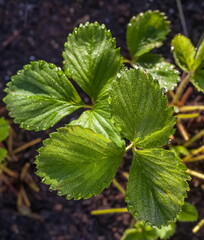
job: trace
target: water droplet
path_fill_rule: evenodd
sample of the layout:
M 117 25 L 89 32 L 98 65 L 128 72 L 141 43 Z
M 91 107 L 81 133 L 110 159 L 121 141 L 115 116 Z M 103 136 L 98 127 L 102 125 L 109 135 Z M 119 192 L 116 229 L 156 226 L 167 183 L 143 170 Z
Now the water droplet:
M 120 72 L 119 74 L 118 72 L 117 77 L 120 78 L 121 76 Z
M 35 60 L 35 56 L 30 56 L 30 60 L 33 61 Z
M 168 90 L 166 87 L 163 87 L 162 90 L 165 94 Z
M 171 45 L 171 51 L 175 50 L 174 49 L 173 45 L 172 47 Z

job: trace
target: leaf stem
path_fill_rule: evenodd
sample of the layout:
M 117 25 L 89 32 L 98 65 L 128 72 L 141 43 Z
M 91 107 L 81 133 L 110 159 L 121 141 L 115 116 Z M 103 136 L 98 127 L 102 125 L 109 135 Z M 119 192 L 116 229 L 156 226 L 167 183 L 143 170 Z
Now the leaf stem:
M 199 133 L 194 136 L 183 145 L 184 147 L 188 147 L 189 146 L 197 140 L 204 135 L 204 130 L 200 131 Z
M 177 115 L 178 119 L 184 119 L 195 118 L 199 116 L 201 114 L 197 113 L 192 113 L 190 114 L 179 114 Z
M 196 110 L 204 110 L 204 106 L 199 105 L 195 105 L 194 107 L 194 105 L 192 106 L 188 105 L 190 106 L 184 106 L 179 108 L 179 112 L 193 111 Z
M 119 182 L 114 178 L 112 182 L 113 182 L 114 186 L 125 196 L 126 192 L 125 190 Z
M 204 155 L 201 155 L 196 157 L 185 159 L 184 157 L 183 162 L 194 162 L 204 160 Z
M 191 75 L 191 73 L 188 73 L 183 79 L 178 87 L 176 92 L 175 95 L 175 96 L 173 100 L 173 105 L 177 105 L 180 98 L 183 92 L 189 81 L 189 79 Z
M 188 37 L 188 32 L 185 19 L 182 6 L 181 0 L 176 0 L 178 9 L 181 22 L 184 34 L 184 35 Z
M 128 181 L 129 177 L 129 173 L 127 172 L 123 172 L 122 174 Z
M 188 133 L 187 132 L 184 127 L 179 120 L 178 122 L 177 120 L 177 125 L 178 129 L 180 132 L 185 141 L 188 141 L 189 139 Z
M 197 225 L 193 228 L 192 232 L 195 233 L 196 233 L 203 227 L 204 223 L 204 218 L 202 219 L 201 219 Z
M 91 214 L 94 215 L 111 214 L 109 213 L 126 213 L 128 212 L 127 208 L 114 208 L 110 209 L 96 210 L 91 211 Z
M 134 142 L 131 142 L 126 148 L 125 150 L 126 152 L 134 146 Z
M 200 173 L 196 171 L 190 170 L 192 169 L 187 169 L 187 172 L 191 175 L 200 179 L 204 180 L 204 174 Z

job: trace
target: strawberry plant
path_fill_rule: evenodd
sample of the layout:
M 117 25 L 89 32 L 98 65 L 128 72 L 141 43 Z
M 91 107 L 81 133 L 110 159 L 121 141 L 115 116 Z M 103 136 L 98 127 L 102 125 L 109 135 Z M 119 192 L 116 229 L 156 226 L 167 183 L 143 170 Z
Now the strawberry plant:
M 63 118 L 80 108 L 85 110 L 80 117 L 51 133 L 49 138 L 44 141 L 44 146 L 38 150 L 39 154 L 36 158 L 37 174 L 41 177 L 43 182 L 50 185 L 51 189 L 57 190 L 59 195 L 66 195 L 67 199 L 86 199 L 101 193 L 112 181 L 125 153 L 131 150 L 133 155 L 126 192 L 126 199 L 128 210 L 136 219 L 157 227 L 165 226 L 175 221 L 182 209 L 188 188 L 187 182 L 190 178 L 186 167 L 181 160 L 173 151 L 161 148 L 168 143 L 169 138 L 174 132 L 174 126 L 176 122 L 173 106 L 168 106 L 168 100 L 165 92 L 174 89 L 180 79 L 179 74 L 175 67 L 158 54 L 150 53 L 151 50 L 161 46 L 169 31 L 169 23 L 164 15 L 157 11 L 148 11 L 131 19 L 127 29 L 127 44 L 130 54 L 130 60 L 122 57 L 113 37 L 103 24 L 96 23 L 85 23 L 74 29 L 73 33 L 68 35 L 63 54 L 64 60 L 62 69 L 53 64 L 42 61 L 34 61 L 27 65 L 11 78 L 6 90 L 7 95 L 4 100 L 11 115 L 18 124 L 23 128 L 36 131 L 45 130 L 53 126 Z M 86 104 L 79 95 L 71 80 L 75 82 L 90 98 L 91 104 Z M 196 70 L 201 69 L 203 47 L 201 46 L 197 54 L 197 60 L 193 65 Z M 183 58 L 175 46 L 174 53 L 178 66 L 187 66 L 180 61 Z M 194 70 L 192 77 L 196 82 L 196 74 Z M 192 70 L 185 67 L 186 72 Z M 133 68 L 129 69 L 130 64 Z

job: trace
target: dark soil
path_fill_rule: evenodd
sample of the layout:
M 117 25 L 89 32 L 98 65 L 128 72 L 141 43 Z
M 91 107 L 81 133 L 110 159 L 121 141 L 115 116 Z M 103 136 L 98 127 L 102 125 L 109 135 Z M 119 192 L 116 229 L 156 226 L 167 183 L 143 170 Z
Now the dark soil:
M 0 0 L 0 99 L 4 96 L 3 90 L 10 76 L 32 60 L 42 59 L 61 66 L 62 62 L 61 53 L 68 34 L 77 26 L 85 21 L 105 23 L 116 38 L 124 56 L 128 57 L 125 41 L 126 26 L 130 18 L 140 12 L 150 9 L 157 9 L 164 12 L 171 22 L 172 31 L 164 45 L 159 51 L 168 59 L 172 59 L 169 49 L 170 39 L 177 33 L 183 33 L 175 0 L 107 0 L 38 0 Z M 73 201 L 57 196 L 55 192 L 51 192 L 47 186 L 41 183 L 39 178 L 34 174 L 35 168 L 33 161 L 36 154 L 35 149 L 40 147 L 40 143 L 17 155 L 16 160 L 9 163 L 9 167 L 18 172 L 27 161 L 31 163 L 30 173 L 41 190 L 38 194 L 25 186 L 28 196 L 31 202 L 31 209 L 34 214 L 29 216 L 23 215 L 18 212 L 16 206 L 16 196 L 10 187 L 0 194 L 0 240 L 119 240 L 123 232 L 130 224 L 131 218 L 129 214 L 104 215 L 95 217 L 91 216 L 90 211 L 95 209 L 125 206 L 123 196 L 112 186 L 100 195 L 89 200 Z M 182 0 L 189 36 L 194 44 L 198 42 L 203 30 L 203 24 L 204 0 Z M 193 178 L 188 200 L 196 206 L 200 214 L 199 219 L 204 218 L 204 186 L 202 181 Z M 190 233 L 195 223 L 178 223 L 176 233 L 172 239 L 177 240 L 199 240 L 204 239 L 204 229 L 195 234 Z M 36 133 L 24 131 L 11 122 L 14 129 L 13 142 L 14 148 L 19 146 L 38 137 L 46 138 L 50 131 Z M 202 129 L 203 118 L 187 124 L 191 135 Z M 188 101 L 203 101 L 203 95 L 194 92 Z M 189 166 L 204 173 L 203 162 Z M 3 110 L 4 106 L 0 101 L 0 113 L 8 119 L 7 112 Z M 118 174 L 120 182 L 125 184 L 125 180 L 120 175 L 120 170 Z M 69 121 L 69 116 L 60 122 L 61 125 Z M 204 144 L 204 139 L 201 139 L 197 147 Z M 13 185 L 18 189 L 20 182 Z M 129 162 L 127 157 L 125 168 Z

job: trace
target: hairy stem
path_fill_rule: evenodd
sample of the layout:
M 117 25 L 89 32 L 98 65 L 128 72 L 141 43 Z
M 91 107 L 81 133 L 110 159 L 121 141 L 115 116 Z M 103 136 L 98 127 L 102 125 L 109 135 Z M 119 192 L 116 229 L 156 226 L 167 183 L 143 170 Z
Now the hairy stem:
M 195 233 L 196 233 L 203 227 L 204 223 L 204 218 L 202 219 L 201 219 L 199 223 L 193 228 L 192 232 Z
M 172 103 L 174 104 L 172 105 L 177 105 L 180 98 L 183 92 L 189 81 L 189 79 L 191 75 L 191 73 L 188 73 L 182 80 L 180 83 L 180 85 L 179 85 L 175 94 L 175 96 Z
M 114 186 L 125 196 L 126 192 L 125 190 L 119 182 L 114 178 L 112 182 L 113 182 Z
M 198 172 L 190 169 L 187 169 L 187 172 L 191 175 L 200 179 L 204 180 L 204 174 Z
M 201 131 L 197 134 L 194 136 L 183 145 L 184 147 L 188 147 L 189 146 L 204 135 L 204 130 Z
M 195 118 L 199 116 L 201 114 L 197 113 L 193 113 L 191 114 L 179 114 L 177 115 L 178 119 L 184 119 Z
M 204 106 L 197 105 L 189 106 L 191 105 L 187 106 L 184 106 L 179 108 L 179 112 L 193 111 L 196 110 L 204 110 Z
M 111 209 L 97 210 L 95 210 L 91 211 L 91 214 L 94 215 L 111 214 L 112 213 L 126 213 L 128 212 L 127 208 L 113 208 Z

